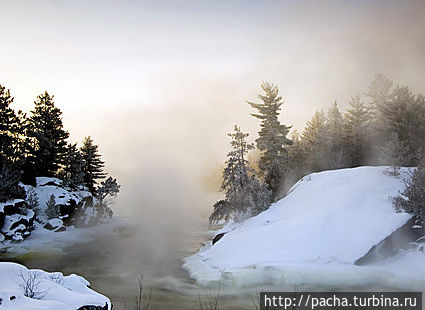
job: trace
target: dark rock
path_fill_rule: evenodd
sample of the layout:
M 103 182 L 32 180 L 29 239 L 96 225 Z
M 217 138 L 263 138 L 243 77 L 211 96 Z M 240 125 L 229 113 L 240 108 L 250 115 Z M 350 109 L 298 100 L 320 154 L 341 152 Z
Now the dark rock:
M 66 216 L 66 215 L 71 217 L 73 213 L 74 213 L 77 206 L 76 202 L 74 199 L 70 199 L 67 203 L 68 204 L 64 204 L 58 205 L 60 214 L 62 216 Z
M 22 208 L 26 208 L 27 206 L 26 201 L 22 200 L 23 201 L 19 201 L 15 203 L 15 207 L 17 207 L 21 210 Z
M 53 181 L 50 181 L 46 183 L 39 186 L 55 186 L 59 187 L 62 185 Z
M 85 208 L 89 207 L 93 207 L 93 198 L 92 196 L 88 196 L 82 199 L 83 204 L 84 202 L 84 206 Z
M 23 224 L 27 229 L 31 229 L 32 227 L 30 226 L 32 226 L 29 221 L 29 220 L 25 218 L 22 218 L 12 224 L 10 228 L 10 230 L 12 230 L 19 226 L 19 225 Z
M 402 249 L 407 249 L 411 247 L 413 243 L 417 241 L 422 242 L 419 239 L 425 235 L 425 231 L 423 227 L 417 225 L 417 218 L 411 218 L 402 226 L 388 236 L 376 245 L 371 248 L 365 255 L 355 261 L 354 265 L 363 265 L 387 258 L 392 256 L 398 253 Z
M 3 212 L 0 212 L 0 230 L 2 229 L 4 225 L 5 215 Z
M 53 227 L 50 223 L 46 223 L 44 226 L 45 229 L 52 230 L 56 229 L 56 227 Z
M 56 232 L 61 232 L 66 230 L 66 227 L 65 226 L 61 226 L 57 228 L 53 231 Z
M 5 205 L 3 209 L 3 214 L 7 216 L 7 215 L 20 214 L 20 210 L 19 206 L 16 205 L 18 204 L 8 204 L 10 205 Z
M 10 300 L 12 300 L 16 299 L 16 296 L 10 296 Z
M 84 306 L 79 308 L 78 310 L 108 310 L 108 305 L 109 304 L 105 303 L 105 306 L 98 306 L 90 305 Z
M 214 238 L 212 242 L 213 245 L 221 239 L 226 233 L 220 233 L 218 234 L 214 237 Z

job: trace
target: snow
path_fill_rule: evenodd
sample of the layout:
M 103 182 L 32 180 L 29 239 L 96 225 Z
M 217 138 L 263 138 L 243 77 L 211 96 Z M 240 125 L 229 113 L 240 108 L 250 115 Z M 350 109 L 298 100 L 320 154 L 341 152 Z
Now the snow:
M 63 226 L 63 221 L 61 219 L 57 218 L 54 218 L 47 221 L 47 223 L 51 226 L 55 228 L 57 228 L 61 226 Z
M 85 197 L 91 196 L 90 192 L 86 191 L 72 191 L 68 189 L 60 187 L 62 180 L 55 178 L 41 177 L 37 177 L 36 180 L 37 186 L 35 187 L 28 185 L 22 185 L 25 189 L 27 193 L 30 189 L 33 189 L 39 200 L 39 206 L 42 214 L 46 208 L 46 204 L 49 199 L 51 195 L 54 195 L 56 204 L 59 205 L 66 204 L 72 199 L 76 201 L 76 203 L 80 202 Z M 48 183 L 54 183 L 58 185 L 44 185 Z M 94 205 L 96 202 L 95 197 L 94 199 Z
M 245 285 L 253 283 L 303 281 L 324 281 L 331 270 L 333 281 L 337 278 L 343 283 L 348 280 L 354 283 L 362 271 L 370 275 L 362 280 L 367 281 L 371 278 L 370 272 L 379 274 L 382 269 L 372 269 L 353 265 L 354 261 L 366 254 L 371 247 L 378 243 L 406 222 L 411 216 L 406 213 L 396 213 L 389 197 L 398 195 L 404 185 L 403 179 L 408 176 L 409 168 L 401 168 L 401 176 L 397 178 L 384 173 L 387 167 L 359 167 L 359 168 L 335 170 L 308 175 L 295 184 L 285 198 L 275 203 L 266 211 L 239 224 L 227 225 L 224 231 L 228 231 L 221 240 L 214 245 L 203 249 L 194 255 L 185 259 L 184 267 L 198 283 L 203 284 L 220 281 L 225 283 Z M 425 254 L 414 261 L 425 268 Z M 386 272 L 391 272 L 392 265 L 387 265 Z
M 1 277 L 0 286 L 0 298 L 2 299 L 0 309 L 20 310 L 27 309 L 50 310 L 57 309 L 66 310 L 77 309 L 85 305 L 104 306 L 108 303 L 108 309 L 112 309 L 109 299 L 89 288 L 89 282 L 83 278 L 74 274 L 66 276 L 59 272 L 50 273 L 34 269 L 30 270 L 23 266 L 15 263 L 0 262 L 0 273 Z M 30 275 L 35 275 L 34 289 L 37 299 L 24 296 L 24 287 L 25 279 L 29 279 Z

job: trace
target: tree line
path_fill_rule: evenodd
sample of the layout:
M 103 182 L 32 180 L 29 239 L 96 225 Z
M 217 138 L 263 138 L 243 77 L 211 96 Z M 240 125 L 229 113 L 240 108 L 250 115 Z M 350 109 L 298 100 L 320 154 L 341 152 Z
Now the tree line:
M 105 198 L 105 192 L 115 196 L 120 190 L 115 178 L 110 177 L 99 184 L 100 181 L 105 179 L 107 175 L 104 171 L 104 162 L 101 158 L 98 147 L 90 136 L 85 137 L 80 148 L 75 144 L 68 142 L 69 134 L 64 128 L 60 109 L 55 106 L 54 99 L 47 91 L 38 96 L 34 102 L 34 106 L 28 115 L 20 111 L 15 111 L 11 106 L 14 100 L 9 90 L 0 84 L 0 202 L 18 198 L 25 198 L 25 190 L 19 186 L 20 182 L 30 185 L 36 186 L 36 177 L 56 177 L 63 180 L 63 185 L 73 190 L 87 190 L 97 197 Z
M 260 127 L 255 144 L 249 144 L 246 140 L 248 136 L 236 125 L 234 133 L 230 134 L 232 150 L 228 155 L 223 174 L 223 181 L 221 189 L 226 197 L 215 204 L 209 221 L 215 223 L 232 219 L 238 221 L 257 214 L 269 207 L 271 203 L 283 197 L 291 186 L 300 178 L 310 173 L 334 169 L 349 168 L 367 165 L 382 165 L 394 167 L 387 172 L 397 175 L 400 166 L 418 167 L 413 178 L 408 182 L 406 191 L 415 187 L 414 196 L 418 197 L 418 191 L 422 190 L 418 205 L 425 206 L 425 165 L 424 161 L 425 139 L 425 98 L 423 94 L 416 94 L 407 86 L 396 85 L 382 74 L 377 74 L 363 95 L 356 95 L 352 97 L 345 111 L 341 111 L 336 101 L 326 110 L 316 111 L 300 133 L 294 129 L 289 136 L 292 127 L 280 123 L 279 117 L 283 102 L 276 85 L 266 82 L 262 83 L 263 94 L 258 95 L 259 103 L 246 101 L 256 111 L 250 115 L 260 120 Z M 261 152 L 255 163 L 247 161 L 247 152 L 255 147 Z M 394 203 L 399 210 L 402 204 L 404 211 L 408 209 L 406 200 L 395 198 Z

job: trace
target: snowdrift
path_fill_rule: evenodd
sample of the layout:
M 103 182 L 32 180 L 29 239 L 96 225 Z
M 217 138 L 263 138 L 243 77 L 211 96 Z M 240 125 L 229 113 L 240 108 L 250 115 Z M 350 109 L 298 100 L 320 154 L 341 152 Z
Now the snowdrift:
M 397 178 L 384 173 L 387 167 L 361 167 L 316 173 L 306 176 L 294 185 L 285 198 L 275 203 L 266 211 L 237 225 L 227 232 L 222 239 L 212 246 L 202 249 L 194 255 L 185 259 L 184 267 L 197 282 L 204 285 L 218 280 L 222 283 L 246 285 L 250 284 L 306 281 L 315 282 L 327 281 L 325 275 L 331 276 L 334 284 L 338 285 L 336 279 L 340 279 L 341 283 L 346 283 L 347 279 L 344 274 L 354 283 L 360 274 L 366 273 L 371 277 L 370 271 L 353 265 L 355 261 L 367 253 L 371 247 L 377 244 L 411 218 L 408 213 L 396 213 L 389 197 L 398 195 L 404 186 L 403 179 L 408 176 L 409 168 L 401 168 L 401 175 Z M 422 262 L 422 270 L 425 265 L 424 254 L 419 258 L 415 256 L 414 260 Z M 381 272 L 379 268 L 373 270 L 374 274 Z M 387 273 L 393 271 L 386 269 Z
M 108 298 L 96 292 L 89 288 L 89 282 L 83 278 L 74 274 L 66 276 L 59 272 L 48 273 L 41 270 L 29 269 L 16 263 L 0 262 L 0 273 L 1 277 L 0 286 L 0 309 L 18 310 L 23 309 L 53 310 L 71 310 L 78 309 L 84 306 L 95 306 L 89 309 L 111 309 L 111 304 Z M 31 295 L 25 293 L 25 289 L 34 296 L 31 298 L 24 295 Z

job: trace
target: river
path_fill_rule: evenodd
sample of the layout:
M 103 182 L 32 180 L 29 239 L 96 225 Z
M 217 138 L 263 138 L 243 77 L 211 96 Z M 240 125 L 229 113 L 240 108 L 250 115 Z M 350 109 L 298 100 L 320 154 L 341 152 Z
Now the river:
M 195 253 L 209 237 L 207 225 L 199 226 L 200 231 L 187 230 L 184 236 L 177 234 L 169 234 L 167 238 L 158 239 L 161 243 L 152 247 L 151 239 L 142 237 L 146 232 L 136 225 L 124 222 L 118 225 L 103 225 L 97 228 L 81 229 L 74 238 L 62 238 L 66 233 L 57 233 L 58 237 L 49 241 L 41 247 L 31 244 L 31 239 L 19 245 L 12 247 L 0 254 L 0 260 L 22 263 L 30 268 L 40 268 L 47 271 L 60 271 L 66 274 L 76 273 L 84 277 L 90 282 L 93 289 L 109 297 L 114 305 L 114 309 L 134 309 L 136 296 L 138 292 L 138 277 L 143 274 L 145 292 L 151 291 L 151 304 L 150 309 L 199 309 L 199 296 L 204 303 L 208 294 L 217 295 L 217 289 L 200 287 L 193 281 L 182 267 L 182 259 Z M 230 309 L 254 309 L 249 289 L 245 294 L 222 294 L 220 302 L 221 308 Z

